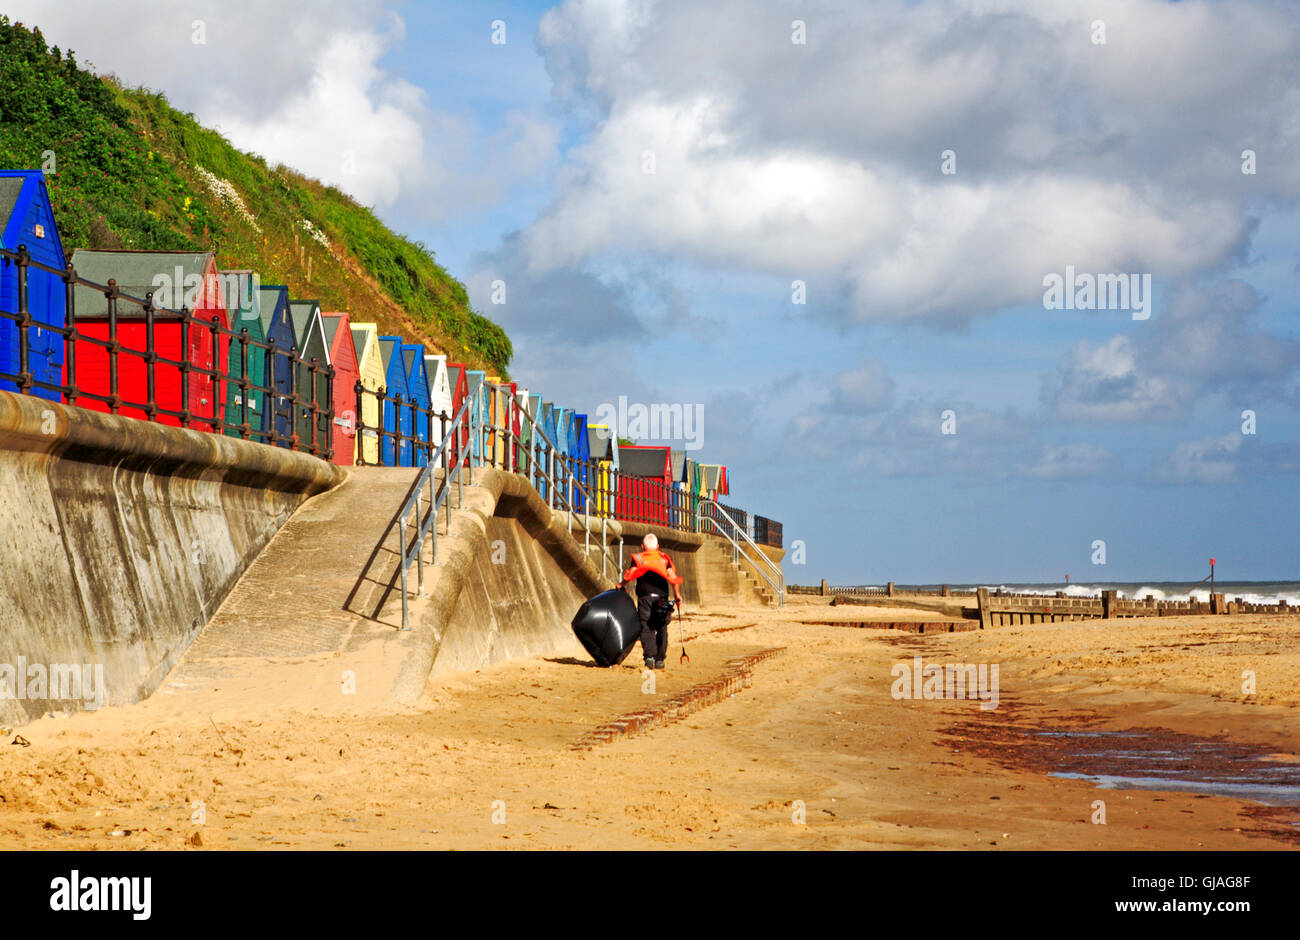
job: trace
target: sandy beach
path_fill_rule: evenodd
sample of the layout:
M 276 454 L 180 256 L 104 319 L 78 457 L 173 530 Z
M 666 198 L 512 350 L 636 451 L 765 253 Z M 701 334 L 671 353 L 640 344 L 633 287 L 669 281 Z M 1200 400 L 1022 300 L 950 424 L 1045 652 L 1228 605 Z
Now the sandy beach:
M 1215 792 L 1099 788 L 1093 780 L 1051 774 L 1144 772 L 1180 760 L 1206 778 L 1252 772 L 1253 779 L 1300 783 L 1300 617 L 1224 616 L 1077 622 L 935 634 L 816 624 L 805 621 L 936 620 L 924 611 L 831 606 L 794 597 L 783 610 L 716 607 L 687 611 L 688 665 L 680 665 L 677 624 L 668 666 L 649 691 L 636 653 L 621 668 L 598 670 L 581 651 L 435 677 L 417 707 L 400 710 L 341 695 L 327 662 L 266 663 L 264 676 L 295 676 L 295 696 L 268 682 L 214 682 L 211 688 L 156 696 L 136 705 L 43 720 L 8 733 L 0 776 L 0 848 L 102 849 L 327 848 L 362 849 L 1283 849 L 1300 847 L 1300 807 L 1271 807 Z M 668 725 L 582 750 L 573 747 L 596 727 L 708 682 L 736 658 L 775 647 L 785 651 L 756 665 L 748 689 Z M 894 665 L 924 663 L 998 664 L 998 708 L 981 710 L 979 701 L 893 697 Z M 1255 694 L 1242 694 L 1244 671 L 1254 672 Z

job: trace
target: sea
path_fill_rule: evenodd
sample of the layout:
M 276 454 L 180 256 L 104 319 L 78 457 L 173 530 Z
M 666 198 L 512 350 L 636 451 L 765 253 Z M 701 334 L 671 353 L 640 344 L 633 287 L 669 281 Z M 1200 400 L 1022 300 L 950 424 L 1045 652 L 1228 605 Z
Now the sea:
M 1067 583 L 996 583 L 948 584 L 951 591 L 972 592 L 981 587 L 1017 593 L 1055 595 L 1059 590 L 1068 596 L 1087 597 L 1100 596 L 1104 590 L 1117 590 L 1122 599 L 1142 599 L 1153 596 L 1158 600 L 1185 601 L 1193 598 L 1202 602 L 1208 601 L 1210 590 L 1209 582 L 1199 585 L 1183 582 L 1150 581 L 1138 582 L 1120 582 L 1100 581 L 1078 582 Z M 1223 594 L 1230 600 L 1240 598 L 1247 603 L 1272 605 L 1284 600 L 1291 605 L 1300 605 L 1300 581 L 1215 581 L 1214 591 Z M 903 590 L 910 588 L 939 589 L 941 585 L 898 585 L 896 589 Z M 884 585 L 865 585 L 879 588 Z

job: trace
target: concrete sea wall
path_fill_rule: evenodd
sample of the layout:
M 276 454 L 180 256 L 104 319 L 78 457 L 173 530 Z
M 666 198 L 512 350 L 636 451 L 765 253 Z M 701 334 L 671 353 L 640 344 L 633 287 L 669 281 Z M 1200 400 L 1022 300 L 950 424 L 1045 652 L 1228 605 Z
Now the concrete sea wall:
M 343 472 L 319 459 L 233 438 L 171 428 L 0 391 L 0 598 L 0 723 L 20 723 L 47 712 L 132 702 L 150 693 L 191 642 L 249 564 L 302 501 L 339 483 Z

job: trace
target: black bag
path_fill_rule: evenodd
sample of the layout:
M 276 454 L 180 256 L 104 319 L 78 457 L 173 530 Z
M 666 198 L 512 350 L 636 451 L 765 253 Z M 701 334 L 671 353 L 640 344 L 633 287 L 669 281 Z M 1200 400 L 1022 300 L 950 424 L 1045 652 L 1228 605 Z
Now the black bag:
M 626 591 L 616 589 L 603 592 L 584 603 L 573 619 L 571 625 L 577 638 L 599 666 L 610 667 L 620 664 L 635 646 L 640 634 L 640 624 L 636 605 Z
M 674 602 L 666 598 L 656 601 L 651 607 L 651 613 L 648 625 L 652 628 L 658 629 L 667 627 L 671 624 L 673 612 L 675 608 Z

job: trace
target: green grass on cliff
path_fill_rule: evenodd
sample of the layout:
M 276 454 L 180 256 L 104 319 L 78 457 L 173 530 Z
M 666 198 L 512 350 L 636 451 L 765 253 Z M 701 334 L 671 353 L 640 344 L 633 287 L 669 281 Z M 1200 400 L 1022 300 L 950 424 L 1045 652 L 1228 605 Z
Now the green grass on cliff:
M 504 377 L 512 354 L 511 342 L 499 326 L 471 309 L 464 286 L 438 265 L 429 249 L 389 230 L 371 211 L 337 189 L 237 149 L 215 132 L 201 126 L 192 115 L 174 110 L 161 92 L 127 88 L 78 66 L 72 53 L 49 47 L 38 31 L 0 19 L 0 168 L 44 168 L 65 248 L 121 248 L 155 250 L 215 250 L 221 267 L 256 269 L 267 283 L 288 283 L 294 296 L 320 299 L 323 309 L 350 311 L 354 320 L 378 322 L 382 332 L 396 332 Z

